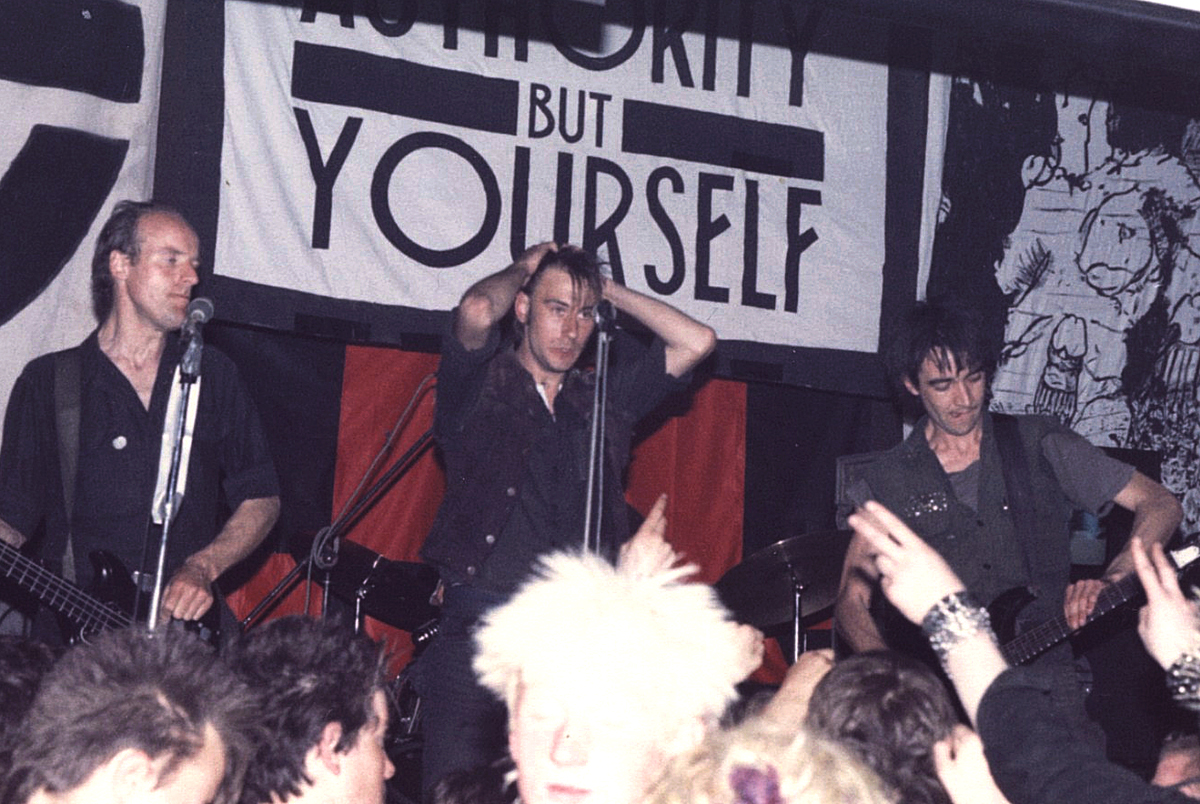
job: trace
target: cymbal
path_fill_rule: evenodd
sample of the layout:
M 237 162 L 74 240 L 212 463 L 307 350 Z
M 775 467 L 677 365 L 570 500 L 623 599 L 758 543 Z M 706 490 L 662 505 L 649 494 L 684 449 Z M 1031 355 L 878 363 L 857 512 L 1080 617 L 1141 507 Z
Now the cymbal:
M 361 611 L 391 626 L 413 632 L 438 615 L 438 609 L 428 602 L 438 583 L 438 572 L 429 565 L 417 562 L 390 560 L 371 550 L 347 539 L 342 539 L 339 546 L 337 563 L 330 572 L 330 591 L 336 596 L 353 605 L 361 598 Z
M 813 531 L 785 539 L 756 552 L 726 572 L 715 586 L 722 600 L 740 621 L 762 629 L 791 622 L 793 618 L 793 599 L 795 583 L 801 584 L 801 619 L 831 607 L 836 598 L 843 560 L 851 535 L 849 531 Z

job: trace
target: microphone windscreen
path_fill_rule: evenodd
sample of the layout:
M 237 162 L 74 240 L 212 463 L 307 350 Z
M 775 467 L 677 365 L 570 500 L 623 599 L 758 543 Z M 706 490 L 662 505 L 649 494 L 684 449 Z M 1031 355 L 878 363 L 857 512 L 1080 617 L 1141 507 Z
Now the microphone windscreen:
M 191 300 L 188 305 L 186 313 L 187 319 L 199 323 L 205 323 L 209 321 L 213 315 L 214 311 L 214 306 L 211 300 L 206 297 L 198 297 Z

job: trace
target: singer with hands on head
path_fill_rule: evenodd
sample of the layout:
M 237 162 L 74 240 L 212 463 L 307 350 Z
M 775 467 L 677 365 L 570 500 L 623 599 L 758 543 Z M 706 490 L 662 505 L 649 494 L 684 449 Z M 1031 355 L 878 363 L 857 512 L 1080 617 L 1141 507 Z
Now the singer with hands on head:
M 120 201 L 99 234 L 92 265 L 92 298 L 100 326 L 78 347 L 34 359 L 25 367 L 10 395 L 0 452 L 0 538 L 17 546 L 44 527 L 38 550 L 46 567 L 87 589 L 97 581 L 89 555 L 100 550 L 113 554 L 144 592 L 153 589 L 152 574 L 158 546 L 153 504 L 169 455 L 162 442 L 169 404 L 178 397 L 178 365 L 186 347 L 180 328 L 195 330 L 212 305 L 188 308 L 200 261 L 198 236 L 178 212 L 154 202 Z M 190 398 L 195 417 L 184 436 L 185 469 L 182 502 L 172 523 L 160 619 L 197 620 L 213 606 L 215 580 L 255 549 L 273 525 L 279 512 L 278 483 L 259 418 L 232 362 L 212 346 L 203 349 L 201 374 Z M 49 639 L 54 631 L 39 623 L 39 634 Z M 77 430 L 77 441 L 64 433 Z M 74 462 L 75 472 L 62 470 Z
M 471 671 L 473 625 L 484 612 L 505 601 L 531 572 L 538 557 L 557 549 L 580 547 L 583 540 L 593 398 L 593 373 L 576 367 L 592 339 L 597 306 L 604 301 L 648 330 L 654 338 L 647 348 L 629 333 L 619 332 L 612 342 L 608 366 L 603 483 L 600 494 L 601 550 L 611 560 L 630 533 L 621 480 L 628 462 L 633 426 L 672 392 L 686 386 L 687 374 L 715 348 L 715 332 L 671 306 L 604 277 L 594 256 L 575 246 L 541 243 L 525 250 L 511 265 L 474 283 L 463 295 L 443 339 L 434 430 L 446 464 L 447 492 L 420 555 L 440 571 L 443 594 L 439 633 L 419 660 L 415 679 L 423 702 L 423 785 L 427 793 L 447 771 L 470 769 L 503 753 L 505 717 L 488 692 L 477 684 Z
M 875 501 L 868 502 L 848 519 L 879 574 L 882 592 L 908 620 L 920 626 L 953 683 L 966 712 L 980 735 L 989 768 L 1000 790 L 1012 804 L 1113 804 L 1129 802 L 1185 802 L 1191 800 L 1178 791 L 1153 787 L 1131 771 L 1110 763 L 1099 748 L 1073 738 L 1069 728 L 1050 704 L 1052 684 L 1042 667 L 1009 668 L 998 646 L 986 611 L 970 594 L 946 561 L 893 513 Z M 1185 598 L 1161 545 L 1132 538 L 1130 556 L 1148 599 L 1141 613 L 1139 632 L 1150 654 L 1166 670 L 1169 687 L 1177 703 L 1196 712 L 1200 709 L 1200 620 L 1195 603 Z M 940 761 L 952 759 L 944 748 Z

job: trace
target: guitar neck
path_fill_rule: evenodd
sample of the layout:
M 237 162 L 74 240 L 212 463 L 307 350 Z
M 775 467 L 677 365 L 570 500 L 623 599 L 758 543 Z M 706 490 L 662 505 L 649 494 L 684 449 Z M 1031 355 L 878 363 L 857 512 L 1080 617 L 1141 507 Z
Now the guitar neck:
M 131 619 L 126 615 L 111 608 L 68 581 L 53 573 L 6 542 L 0 541 L 0 576 L 6 577 L 34 596 L 45 605 L 66 618 L 79 628 L 82 633 L 95 633 L 124 627 L 131 624 Z
M 1001 652 L 1011 666 L 1025 664 L 1066 639 L 1077 630 L 1070 627 L 1064 614 L 1060 612 L 1053 618 L 1035 626 L 1001 646 Z M 1119 581 L 1106 585 L 1100 594 L 1094 607 L 1085 624 L 1102 617 L 1131 600 L 1142 590 L 1136 575 L 1131 573 Z

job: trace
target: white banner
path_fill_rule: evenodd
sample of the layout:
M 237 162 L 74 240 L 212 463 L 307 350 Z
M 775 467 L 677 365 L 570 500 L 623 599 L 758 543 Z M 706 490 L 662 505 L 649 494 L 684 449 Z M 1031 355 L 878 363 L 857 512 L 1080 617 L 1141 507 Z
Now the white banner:
M 337 299 L 438 310 L 450 309 L 473 281 L 509 263 L 513 246 L 563 238 L 596 249 L 628 286 L 659 296 L 714 327 L 723 339 L 873 353 L 877 345 L 883 258 L 887 103 L 886 28 L 826 13 L 791 16 L 788 4 L 751 6 L 753 36 L 708 35 L 703 12 L 672 25 L 603 24 L 596 9 L 592 46 L 577 46 L 563 30 L 591 19 L 577 2 L 529 3 L 531 37 L 514 37 L 510 16 L 490 28 L 318 13 L 267 3 L 225 3 L 225 123 L 215 275 Z M 738 30 L 739 4 L 721 4 L 721 30 Z M 847 43 L 875 58 L 842 58 Z M 761 31 L 774 28 L 781 45 L 763 44 Z
M 0 61 L 0 161 L 0 213 L 7 233 L 0 240 L 0 413 L 6 406 L 11 386 L 28 359 L 80 342 L 95 325 L 90 294 L 91 257 L 97 234 L 113 205 L 123 198 L 147 199 L 152 189 L 165 2 L 148 0 L 137 5 L 105 0 L 80 6 L 31 0 L 7 0 L 1 12 L 5 41 Z

